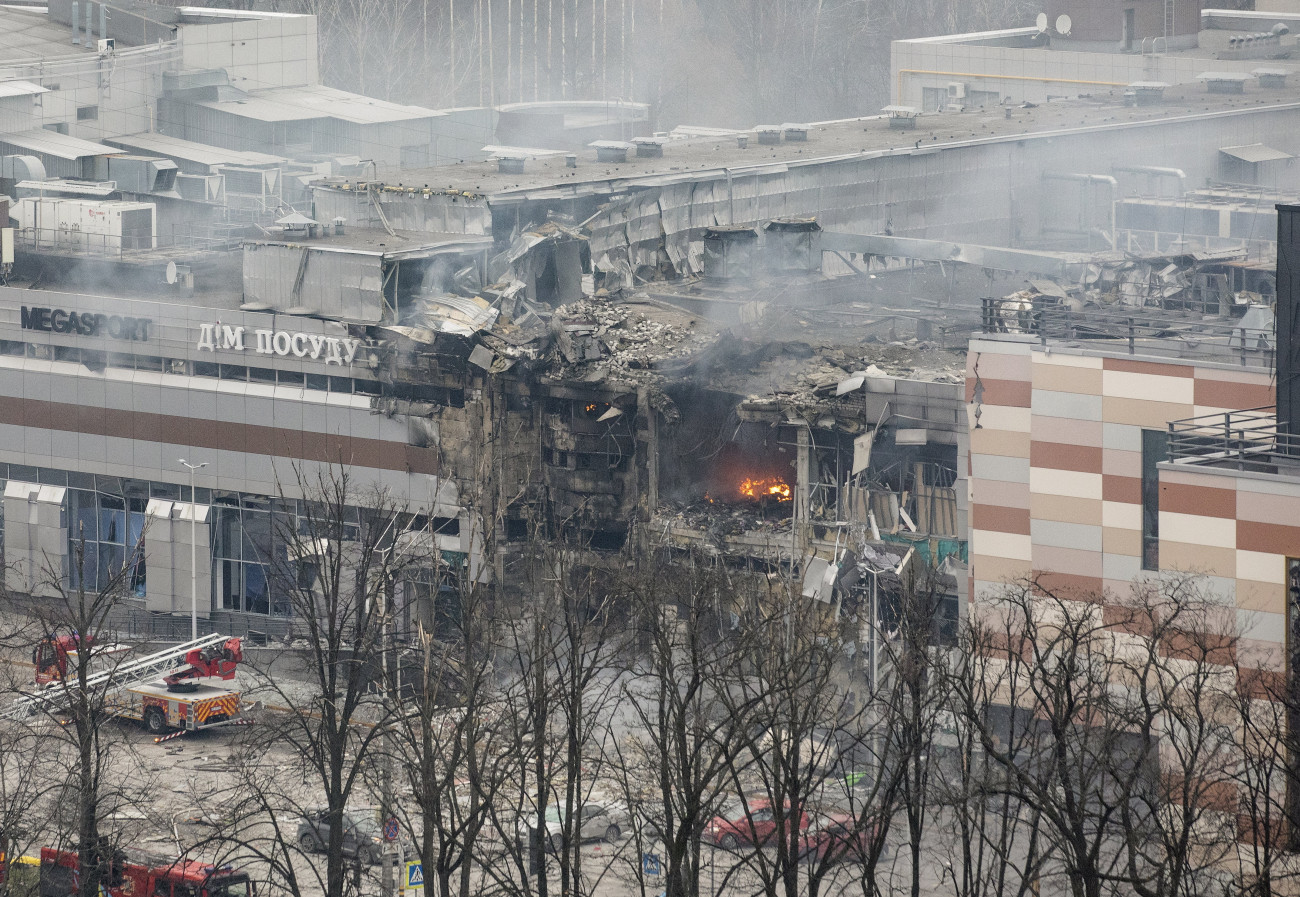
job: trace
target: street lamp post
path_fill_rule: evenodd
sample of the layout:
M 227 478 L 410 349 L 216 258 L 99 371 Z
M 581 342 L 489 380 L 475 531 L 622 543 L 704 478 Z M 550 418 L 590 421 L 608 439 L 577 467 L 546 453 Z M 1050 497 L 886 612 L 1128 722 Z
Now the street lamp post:
M 192 464 L 181 458 L 178 462 L 189 470 L 190 477 L 191 523 L 191 640 L 195 641 L 198 637 L 197 610 L 196 548 L 197 538 L 197 503 L 195 499 L 195 471 L 208 466 L 208 462 Z

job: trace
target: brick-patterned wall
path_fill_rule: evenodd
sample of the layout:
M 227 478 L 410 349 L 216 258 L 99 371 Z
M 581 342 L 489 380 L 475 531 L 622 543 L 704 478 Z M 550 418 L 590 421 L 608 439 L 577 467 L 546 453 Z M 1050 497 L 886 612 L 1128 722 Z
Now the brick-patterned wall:
M 1123 593 L 1142 572 L 1142 429 L 1164 429 L 1170 420 L 1273 404 L 1272 376 L 1265 370 L 1125 355 L 1107 356 L 1077 348 L 1046 347 L 1023 336 L 973 339 L 967 359 L 966 397 L 980 417 L 970 435 L 971 581 L 973 601 L 1010 579 L 1032 574 L 1055 586 L 1085 595 L 1107 590 Z M 1198 497 L 1176 491 L 1161 510 L 1161 567 L 1197 571 L 1212 575 L 1210 585 L 1245 612 L 1265 602 L 1271 615 L 1279 613 L 1276 600 L 1264 598 L 1255 579 L 1239 594 L 1237 542 L 1229 540 L 1220 513 L 1227 508 L 1227 496 L 1207 492 L 1208 522 L 1197 517 Z M 1280 620 L 1267 619 L 1252 631 L 1261 643 L 1280 641 Z

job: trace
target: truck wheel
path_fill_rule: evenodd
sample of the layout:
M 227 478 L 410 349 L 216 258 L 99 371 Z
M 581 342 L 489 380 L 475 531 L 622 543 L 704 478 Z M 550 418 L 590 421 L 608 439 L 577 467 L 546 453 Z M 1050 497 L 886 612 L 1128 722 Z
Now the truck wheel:
M 146 710 L 143 717 L 143 725 L 150 734 L 159 735 L 166 733 L 169 727 L 165 716 L 161 709 L 156 707 L 151 707 Z

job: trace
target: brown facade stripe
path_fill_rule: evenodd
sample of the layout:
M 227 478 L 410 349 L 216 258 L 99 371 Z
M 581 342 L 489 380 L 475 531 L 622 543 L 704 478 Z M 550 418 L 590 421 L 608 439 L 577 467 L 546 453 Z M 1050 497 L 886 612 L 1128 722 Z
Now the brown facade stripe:
M 1032 574 L 1037 585 L 1041 590 L 1050 592 L 1061 597 L 1084 601 L 1090 603 L 1096 603 L 1101 600 L 1103 592 L 1103 578 L 1074 574 L 1059 573 L 1054 571 L 1035 569 Z
M 1237 690 L 1239 694 L 1255 699 L 1281 701 L 1286 700 L 1287 688 L 1285 672 L 1246 668 L 1239 673 L 1237 681 Z
M 1103 366 L 1105 370 L 1135 373 L 1149 375 L 1179 377 L 1194 377 L 1194 367 L 1190 366 L 1148 362 L 1108 357 L 1103 359 Z
M 1178 483 L 1160 483 L 1159 510 L 1166 512 L 1231 519 L 1236 518 L 1236 490 L 1192 486 Z
M 975 529 L 1023 535 L 1030 535 L 1030 513 L 1028 509 L 1006 507 L 990 504 L 976 504 L 972 511 L 972 525 Z
M 1032 384 L 1027 380 L 997 380 L 984 378 L 980 381 L 984 390 L 982 404 L 1001 406 L 1031 408 Z M 975 380 L 969 378 L 966 382 L 966 402 L 974 401 Z
M 1102 478 L 1102 494 L 1103 500 L 1136 504 L 1140 504 L 1142 499 L 1142 482 L 1140 477 L 1127 477 L 1104 474 Z
M 0 396 L 0 421 L 29 427 L 89 435 L 121 438 L 211 449 L 259 454 L 323 463 L 339 463 L 371 468 L 435 475 L 440 471 L 436 454 L 431 450 L 378 439 L 305 432 L 261 425 L 220 422 L 135 411 L 121 411 L 63 403 Z
M 1030 457 L 1032 467 L 1074 471 L 1087 473 L 1100 474 L 1103 469 L 1103 451 L 1100 447 L 1048 442 L 1032 441 Z
M 1239 520 L 1236 527 L 1236 545 L 1238 549 L 1300 557 L 1300 526 L 1291 526 L 1280 523 L 1263 523 L 1251 521 Z
M 1255 384 L 1209 379 L 1204 376 L 1196 378 L 1194 386 L 1194 403 L 1199 406 L 1232 409 L 1255 408 L 1275 405 L 1275 392 L 1272 385 L 1261 383 Z

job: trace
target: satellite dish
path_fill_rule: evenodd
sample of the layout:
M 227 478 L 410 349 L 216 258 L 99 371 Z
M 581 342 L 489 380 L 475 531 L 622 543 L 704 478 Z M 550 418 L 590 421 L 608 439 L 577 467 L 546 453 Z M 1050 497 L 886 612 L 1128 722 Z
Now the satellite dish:
M 165 274 L 165 281 L 169 284 L 175 284 L 178 278 L 177 267 L 175 261 L 168 261 Z
M 1047 30 L 1048 24 L 1048 18 L 1046 12 L 1040 12 L 1037 16 L 1036 21 L 1036 25 L 1039 32 L 1041 33 Z
M 1072 25 L 1072 21 L 1069 15 L 1063 14 L 1056 19 L 1055 27 L 1057 32 L 1062 35 L 1069 35 Z

